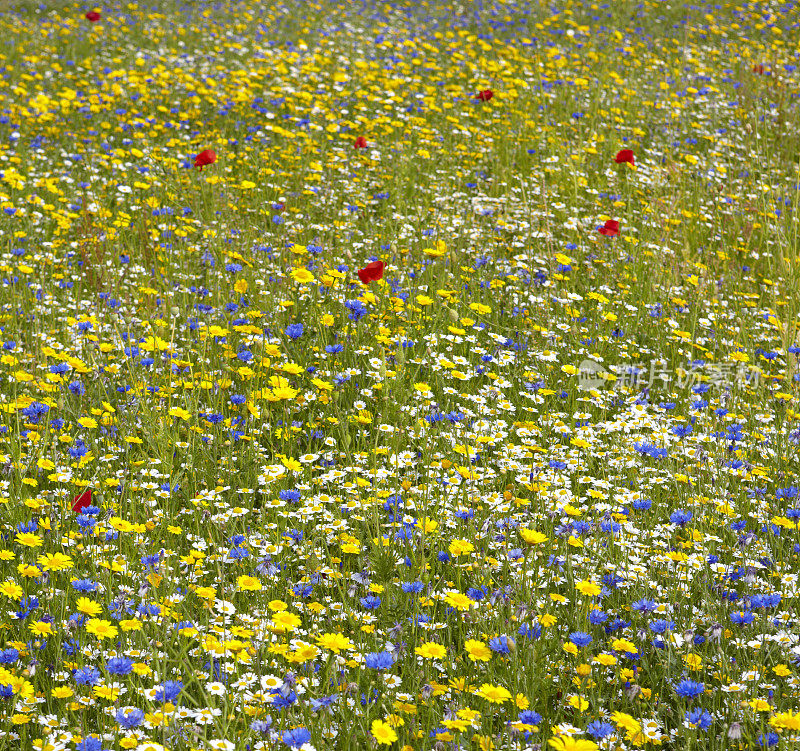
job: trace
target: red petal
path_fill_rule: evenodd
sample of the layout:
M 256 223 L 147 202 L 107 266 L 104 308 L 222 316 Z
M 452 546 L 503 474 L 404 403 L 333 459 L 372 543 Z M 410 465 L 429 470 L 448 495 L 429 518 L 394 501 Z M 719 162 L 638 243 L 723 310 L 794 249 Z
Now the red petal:
M 383 277 L 384 265 L 383 261 L 377 261 L 369 264 L 357 272 L 360 280 L 366 285 L 370 282 L 379 280 Z
M 598 229 L 599 233 L 609 237 L 614 237 L 619 235 L 619 220 L 607 220 L 604 225 L 604 226 Z
M 210 149 L 206 149 L 199 153 L 196 157 L 194 163 L 195 166 L 198 167 L 206 166 L 215 162 L 217 158 L 216 153 Z
M 72 510 L 77 513 L 88 506 L 92 505 L 92 492 L 90 488 L 78 496 L 74 497 L 72 501 Z

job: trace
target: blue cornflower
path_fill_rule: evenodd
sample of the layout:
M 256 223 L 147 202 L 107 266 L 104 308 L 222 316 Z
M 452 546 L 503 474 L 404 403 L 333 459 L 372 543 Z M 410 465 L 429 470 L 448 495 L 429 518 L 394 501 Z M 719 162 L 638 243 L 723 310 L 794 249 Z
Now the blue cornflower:
M 517 633 L 524 638 L 533 639 L 537 639 L 540 637 L 542 629 L 539 624 L 535 624 L 531 625 L 527 624 L 522 624 L 518 629 Z
M 691 699 L 693 699 L 703 694 L 705 690 L 705 687 L 703 683 L 694 681 L 689 679 L 682 679 L 675 687 L 676 694 L 681 697 Z
M 657 607 L 655 601 L 645 598 L 644 598 L 632 603 L 631 607 L 634 611 L 646 613 L 655 611 Z
M 675 626 L 675 623 L 666 619 L 657 619 L 649 624 L 649 627 L 652 632 L 660 635 L 669 630 L 673 630 Z
M 268 734 L 272 726 L 272 717 L 268 717 L 264 719 L 255 720 L 251 723 L 250 728 L 253 732 L 264 734 L 264 735 Z
M 702 730 L 707 730 L 712 723 L 712 717 L 709 712 L 701 708 L 696 708 L 686 713 L 685 718 L 686 722 L 695 727 Z
M 682 526 L 689 522 L 693 516 L 692 512 L 687 510 L 675 510 L 670 516 L 670 522 L 677 525 Z
M 333 694 L 328 696 L 324 696 L 318 699 L 312 699 L 311 702 L 312 709 L 314 712 L 331 707 L 338 699 L 338 694 Z
M 19 658 L 19 651 L 14 648 L 9 648 L 0 650 L 0 664 L 12 664 L 16 662 Z
M 509 654 L 511 650 L 514 646 L 514 642 L 504 635 L 503 635 L 490 639 L 488 645 L 493 652 L 501 654 Z
M 100 672 L 95 667 L 85 667 L 79 669 L 74 673 L 74 677 L 77 684 L 82 685 L 88 685 L 93 686 L 100 682 L 101 676 Z
M 592 737 L 599 740 L 611 735 L 615 732 L 614 726 L 609 723 L 598 720 L 596 720 L 587 725 L 586 730 Z
M 360 599 L 360 603 L 364 608 L 369 610 L 376 609 L 381 606 L 381 599 L 374 595 L 370 595 Z
M 379 670 L 384 670 L 392 667 L 394 663 L 394 659 L 391 653 L 387 651 L 375 653 L 369 653 L 365 655 L 365 664 L 367 668 Z
M 286 731 L 282 734 L 281 738 L 284 743 L 291 748 L 300 748 L 311 739 L 311 733 L 304 727 Z
M 518 722 L 520 722 L 528 725 L 537 726 L 542 722 L 542 716 L 538 712 L 531 710 L 523 710 L 518 717 Z
M 327 345 L 325 348 L 326 353 L 331 354 L 336 354 L 340 353 L 344 350 L 344 346 L 341 344 L 337 344 L 333 345 Z
M 165 682 L 163 685 L 156 688 L 155 697 L 156 701 L 173 703 L 183 689 L 184 685 L 181 681 L 174 681 L 170 680 Z
M 599 610 L 591 610 L 588 617 L 590 624 L 595 625 L 600 625 L 608 620 L 608 614 L 603 611 Z
M 304 325 L 301 323 L 294 323 L 296 324 L 291 324 L 286 327 L 285 332 L 286 336 L 292 339 L 297 339 L 301 337 L 304 333 Z
M 739 611 L 731 614 L 731 621 L 736 624 L 743 626 L 748 625 L 754 621 L 755 615 L 750 611 Z
M 144 720 L 145 715 L 143 711 L 137 708 L 131 707 L 126 707 L 118 710 L 115 715 L 116 722 L 125 730 L 130 730 L 139 726 Z
M 569 640 L 577 646 L 582 647 L 586 646 L 594 640 L 590 634 L 582 632 L 574 632 L 569 635 Z
M 106 669 L 113 675 L 118 675 L 122 676 L 127 675 L 133 671 L 133 660 L 124 656 L 122 657 L 115 657 L 108 660 L 106 664 Z
M 107 751 L 102 748 L 102 740 L 96 736 L 88 736 L 76 745 L 76 751 Z
M 404 582 L 400 585 L 404 593 L 412 593 L 417 594 L 421 592 L 424 587 L 424 583 L 420 581 L 416 581 L 412 582 Z

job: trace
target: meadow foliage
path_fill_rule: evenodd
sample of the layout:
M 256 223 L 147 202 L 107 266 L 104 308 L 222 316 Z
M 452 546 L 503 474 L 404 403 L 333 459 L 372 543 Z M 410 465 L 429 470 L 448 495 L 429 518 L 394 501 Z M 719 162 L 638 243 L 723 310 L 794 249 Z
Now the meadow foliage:
M 798 417 L 800 272 L 798 249 L 800 13 L 795 2 L 408 2 L 165 2 L 7 3 L 0 18 L 0 587 L 0 747 L 50 751 L 294 749 L 665 749 L 797 748 L 800 740 Z

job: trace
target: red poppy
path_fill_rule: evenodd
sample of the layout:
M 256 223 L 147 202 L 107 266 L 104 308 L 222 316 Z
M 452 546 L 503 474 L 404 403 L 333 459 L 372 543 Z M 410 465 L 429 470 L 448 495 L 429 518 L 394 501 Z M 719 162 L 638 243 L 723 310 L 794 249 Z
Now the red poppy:
M 382 280 L 384 268 L 384 263 L 381 261 L 376 261 L 370 263 L 366 266 L 357 272 L 359 278 L 363 284 L 367 285 L 372 281 Z
M 613 237 L 618 236 L 620 232 L 620 228 L 619 221 L 615 220 L 607 220 L 604 225 L 600 228 L 598 230 L 599 233 L 609 237 Z
M 194 166 L 202 169 L 202 167 L 212 164 L 216 161 L 217 157 L 216 153 L 212 149 L 207 149 L 200 152 L 196 157 L 194 161 Z
M 85 508 L 92 505 L 92 493 L 91 489 L 88 489 L 78 496 L 74 497 L 72 501 L 72 510 L 77 513 L 79 513 Z
M 359 149 L 367 148 L 368 144 L 366 139 L 363 135 L 356 138 L 354 144 L 354 148 Z
M 765 66 L 762 64 L 757 64 L 753 66 L 752 71 L 757 74 L 762 75 L 766 74 L 765 73 Z
M 488 101 L 493 98 L 494 94 L 492 90 L 488 89 L 480 91 L 475 98 L 481 101 Z
M 635 164 L 634 155 L 632 149 L 621 149 L 615 157 L 615 161 L 617 164 L 626 163 L 633 165 Z
M 85 14 L 85 19 L 92 23 L 95 23 L 100 20 L 101 16 L 100 12 L 94 11 L 90 11 Z

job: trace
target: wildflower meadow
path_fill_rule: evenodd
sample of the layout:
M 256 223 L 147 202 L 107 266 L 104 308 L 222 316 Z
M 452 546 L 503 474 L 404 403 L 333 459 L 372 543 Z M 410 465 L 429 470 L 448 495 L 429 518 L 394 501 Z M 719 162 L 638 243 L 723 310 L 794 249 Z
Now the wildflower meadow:
M 354 749 L 563 751 L 800 748 L 800 240 L 800 4 L 781 1 L 500 0 L 120 1 L 97 7 L 62 1 L 8 0 L 0 11 L 0 748 L 39 751 L 240 751 Z

